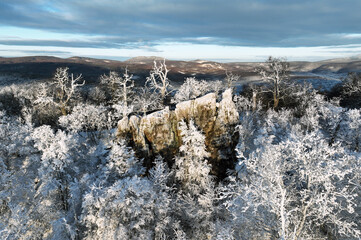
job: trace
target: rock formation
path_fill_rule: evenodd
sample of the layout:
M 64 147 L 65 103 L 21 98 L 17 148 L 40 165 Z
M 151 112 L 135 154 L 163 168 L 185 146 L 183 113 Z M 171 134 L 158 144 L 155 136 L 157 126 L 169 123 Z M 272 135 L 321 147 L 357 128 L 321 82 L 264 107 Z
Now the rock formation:
M 152 113 L 143 117 L 137 116 L 126 117 L 119 121 L 117 133 L 118 137 L 128 137 L 134 144 L 138 152 L 142 153 L 143 156 L 151 156 L 158 153 L 170 159 L 178 152 L 178 148 L 182 143 L 178 128 L 178 123 L 182 120 L 188 121 L 192 119 L 206 137 L 206 146 L 211 155 L 209 161 L 213 167 L 213 173 L 218 175 L 233 163 L 235 145 L 237 142 L 237 137 L 234 133 L 234 128 L 238 121 L 239 117 L 237 109 L 232 99 L 232 89 L 227 89 L 222 95 L 221 101 L 217 102 L 217 94 L 211 93 L 196 99 L 182 102 L 177 104 L 175 110 L 170 110 L 168 106 L 163 110 Z

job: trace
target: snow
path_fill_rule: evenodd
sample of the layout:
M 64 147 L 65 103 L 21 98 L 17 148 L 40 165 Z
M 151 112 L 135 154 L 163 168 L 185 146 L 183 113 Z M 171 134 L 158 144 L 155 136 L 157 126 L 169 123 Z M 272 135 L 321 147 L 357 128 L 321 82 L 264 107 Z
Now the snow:
M 291 77 L 297 77 L 297 82 L 301 83 L 306 82 L 311 83 L 314 89 L 320 90 L 323 91 L 329 91 L 336 85 L 342 82 L 340 80 L 347 76 L 346 75 L 345 73 L 323 72 L 319 72 L 315 73 L 311 72 L 296 72 L 291 74 Z
M 221 100 L 216 99 L 221 95 L 213 92 L 200 97 L 178 103 L 174 111 L 167 108 L 143 116 L 135 112 L 130 104 L 127 108 L 132 114 L 119 118 L 125 104 L 121 102 L 106 105 L 81 103 L 74 97 L 69 114 L 56 118 L 52 126 L 33 121 L 24 115 L 37 116 L 39 110 L 50 111 L 54 110 L 46 105 L 39 109 L 33 95 L 12 89 L 19 101 L 23 109 L 17 117 L 0 110 L 0 239 L 156 239 L 286 239 L 361 238 L 360 211 L 361 110 L 343 108 L 314 91 L 298 92 L 299 104 L 296 108 L 280 109 L 252 109 L 252 99 L 245 96 L 234 97 L 231 89 L 223 90 Z M 340 75 L 313 73 L 304 77 L 314 77 L 315 81 L 337 81 Z M 112 127 L 118 121 L 118 136 Z M 176 151 L 170 152 L 170 144 L 176 145 Z M 224 176 L 218 173 L 223 166 Z M 230 157 L 217 158 L 217 154 Z M 130 134 L 136 134 L 137 138 L 131 138 Z M 142 149 L 146 145 L 150 148 Z

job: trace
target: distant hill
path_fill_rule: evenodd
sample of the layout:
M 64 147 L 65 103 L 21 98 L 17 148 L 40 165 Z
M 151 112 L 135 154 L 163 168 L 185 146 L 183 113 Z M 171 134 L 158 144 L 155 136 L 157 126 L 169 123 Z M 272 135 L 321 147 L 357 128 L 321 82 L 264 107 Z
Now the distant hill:
M 130 63 L 138 64 L 153 63 L 155 61 L 163 61 L 164 59 L 165 58 L 154 56 L 137 56 L 139 57 L 134 57 L 129 59 L 123 62 Z M 164 60 L 168 61 L 167 59 Z
M 123 71 L 125 67 L 136 77 L 138 84 L 142 84 L 152 68 L 154 61 L 163 61 L 163 58 L 155 56 L 147 57 L 142 56 L 129 59 L 125 61 L 121 61 L 80 57 L 61 58 L 49 56 L 32 56 L 30 57 L 0 58 L 0 76 L 9 75 L 14 75 L 31 79 L 51 79 L 57 67 L 69 67 L 70 71 L 75 74 L 82 74 L 88 83 L 97 83 L 100 75 L 115 71 Z M 169 77 L 175 84 L 183 82 L 185 78 L 193 76 L 202 79 L 210 80 L 217 79 L 223 79 L 226 71 L 238 74 L 245 78 L 255 76 L 257 76 L 255 69 L 263 65 L 264 63 L 245 62 L 221 63 L 199 59 L 191 61 L 178 61 L 165 59 L 167 66 L 170 70 Z M 361 71 L 361 55 L 349 58 L 333 59 L 323 61 L 313 62 L 303 62 L 305 61 L 290 62 L 290 69 L 294 72 L 305 72 L 320 73 L 324 72 L 341 73 L 346 73 L 352 71 Z

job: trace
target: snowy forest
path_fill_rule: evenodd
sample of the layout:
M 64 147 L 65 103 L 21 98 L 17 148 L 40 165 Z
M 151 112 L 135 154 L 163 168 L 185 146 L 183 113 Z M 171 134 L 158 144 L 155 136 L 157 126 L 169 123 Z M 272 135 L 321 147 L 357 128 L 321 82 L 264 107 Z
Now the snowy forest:
M 74 75 L 67 67 L 55 69 L 52 81 L 14 83 L 0 88 L 0 239 L 122 239 L 290 239 L 361 239 L 361 73 L 351 73 L 331 90 L 320 92 L 307 83 L 291 79 L 287 63 L 284 59 L 270 57 L 258 71 L 261 83 L 236 86 L 241 76 L 227 72 L 224 79 L 208 81 L 189 77 L 178 87 L 171 86 L 166 61 L 156 61 L 141 87 L 128 69 L 99 76 L 99 85 L 87 86 L 87 80 L 80 75 Z

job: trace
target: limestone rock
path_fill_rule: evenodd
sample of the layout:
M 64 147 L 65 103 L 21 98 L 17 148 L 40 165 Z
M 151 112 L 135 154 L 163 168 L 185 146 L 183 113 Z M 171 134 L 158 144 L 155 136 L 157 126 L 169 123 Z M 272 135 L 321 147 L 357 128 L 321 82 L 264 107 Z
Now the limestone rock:
M 213 143 L 212 147 L 216 150 L 211 152 L 213 158 L 221 159 L 225 159 L 230 156 L 235 148 L 235 144 L 238 139 L 234 139 L 234 135 L 232 134 L 234 131 L 234 126 L 238 123 L 239 119 L 239 114 L 236 106 L 232 99 L 233 99 L 232 90 L 228 88 L 222 95 L 222 99 L 218 107 L 218 115 L 215 121 L 215 126 L 213 130 L 213 137 L 212 135 Z M 229 147 L 223 147 L 227 145 Z
M 129 132 L 130 134 L 130 130 L 129 121 L 127 117 L 122 118 L 118 123 L 117 130 L 117 137 L 126 137 Z
M 154 153 L 158 153 L 162 151 L 168 151 L 173 150 L 178 147 L 178 141 L 177 126 L 177 121 L 175 121 L 174 112 L 170 111 L 168 107 L 163 110 L 155 112 L 146 116 L 141 119 L 140 124 L 140 129 L 144 134 L 145 137 L 151 148 Z
M 171 111 L 168 107 L 163 110 L 155 112 L 143 117 L 133 116 L 120 120 L 118 124 L 118 129 L 117 136 L 122 137 L 127 136 L 132 140 L 137 148 L 147 155 L 161 153 L 170 157 L 177 153 L 179 147 L 182 143 L 178 128 L 178 123 L 183 119 L 187 121 L 193 119 L 195 123 L 206 137 L 206 146 L 211 155 L 211 164 L 222 164 L 221 160 L 229 158 L 230 152 L 225 149 L 234 149 L 234 127 L 238 122 L 239 115 L 236 107 L 232 99 L 232 89 L 227 89 L 222 95 L 222 100 L 217 104 L 217 96 L 214 92 L 193 100 L 185 101 L 177 104 L 175 110 Z
M 233 99 L 232 91 L 231 89 L 227 89 L 222 95 L 222 99 L 219 105 L 217 121 L 219 124 L 224 126 L 227 125 L 234 124 L 238 123 L 239 119 L 239 115 L 235 104 L 232 99 Z

